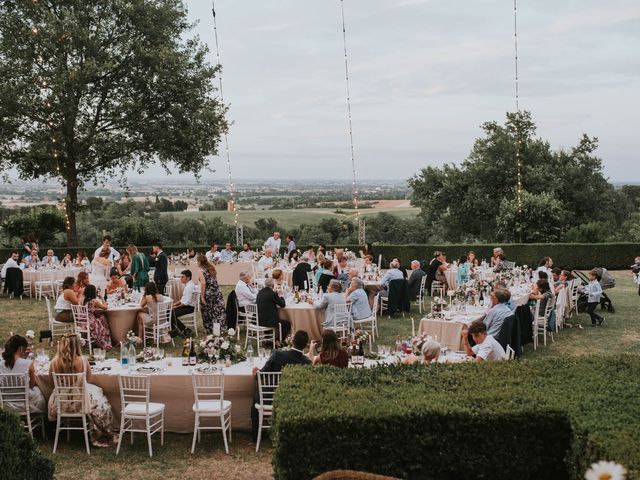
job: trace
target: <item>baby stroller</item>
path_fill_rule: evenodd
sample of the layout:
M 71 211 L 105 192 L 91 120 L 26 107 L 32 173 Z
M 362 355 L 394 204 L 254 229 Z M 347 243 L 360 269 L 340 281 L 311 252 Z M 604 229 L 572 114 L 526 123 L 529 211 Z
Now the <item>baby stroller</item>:
M 593 269 L 601 276 L 600 283 L 603 291 L 600 303 L 601 309 L 615 314 L 615 308 L 611 300 L 606 293 L 605 290 L 612 289 L 616 286 L 615 278 L 608 272 L 606 268 L 598 267 Z M 584 292 L 580 294 L 578 301 L 578 311 L 586 311 L 586 307 L 588 299 L 588 295 Z M 573 275 L 581 279 L 584 284 L 589 284 L 589 279 L 583 272 L 575 270 L 573 271 Z

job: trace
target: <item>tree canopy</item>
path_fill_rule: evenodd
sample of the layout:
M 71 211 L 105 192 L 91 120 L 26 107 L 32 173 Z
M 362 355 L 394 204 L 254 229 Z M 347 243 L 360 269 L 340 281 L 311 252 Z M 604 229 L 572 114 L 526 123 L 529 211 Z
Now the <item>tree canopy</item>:
M 215 96 L 214 79 L 218 69 L 207 62 L 208 49 L 196 36 L 185 37 L 192 28 L 181 0 L 7 0 L 0 3 L 0 168 L 5 174 L 13 168 L 25 179 L 47 178 L 61 182 L 66 207 L 67 243 L 72 246 L 77 240 L 75 215 L 78 208 L 78 190 L 87 182 L 99 182 L 108 178 L 121 178 L 127 169 L 143 170 L 158 163 L 163 168 L 198 174 L 207 164 L 207 156 L 216 154 L 221 135 L 227 128 L 224 107 Z

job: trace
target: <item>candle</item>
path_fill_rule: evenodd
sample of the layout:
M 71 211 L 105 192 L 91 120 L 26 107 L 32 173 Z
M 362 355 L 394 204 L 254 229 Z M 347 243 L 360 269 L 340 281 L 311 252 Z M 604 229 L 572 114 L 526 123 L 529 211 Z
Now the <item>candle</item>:
M 415 318 L 411 317 L 412 327 L 412 336 L 415 337 L 415 324 L 414 319 Z
M 308 285 L 307 281 L 304 281 L 304 289 L 306 290 L 308 289 Z
M 220 334 L 220 323 L 214 323 L 213 326 L 213 334 L 217 336 L 221 335 Z
M 373 352 L 372 341 L 372 335 L 369 335 L 368 340 L 369 338 L 369 352 L 371 353 Z

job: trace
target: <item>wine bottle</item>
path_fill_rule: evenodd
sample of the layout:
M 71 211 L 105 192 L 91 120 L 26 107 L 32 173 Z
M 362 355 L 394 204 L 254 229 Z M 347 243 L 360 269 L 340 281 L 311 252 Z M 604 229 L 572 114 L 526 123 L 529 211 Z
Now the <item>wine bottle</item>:
M 188 341 L 190 340 L 184 340 L 183 344 L 182 357 L 182 365 L 184 366 L 188 366 L 189 364 L 189 353 L 190 353 Z
M 195 352 L 193 339 L 190 339 L 189 363 L 190 366 L 195 366 L 197 363 L 197 359 L 196 352 Z
M 359 342 L 358 351 L 358 360 L 360 365 L 364 365 L 365 355 L 362 341 Z

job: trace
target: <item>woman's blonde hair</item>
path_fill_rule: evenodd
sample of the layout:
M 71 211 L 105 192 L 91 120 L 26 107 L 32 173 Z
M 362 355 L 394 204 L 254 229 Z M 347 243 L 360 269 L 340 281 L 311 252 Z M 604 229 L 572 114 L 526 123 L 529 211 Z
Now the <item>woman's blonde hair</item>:
M 78 335 L 73 333 L 67 333 L 62 336 L 58 342 L 57 347 L 57 352 L 52 361 L 52 368 L 55 373 L 74 373 L 73 368 L 76 357 L 82 357 L 82 354 L 80 340 Z
M 130 244 L 127 248 L 126 250 L 130 257 L 132 257 L 138 253 L 138 249 L 134 244 Z
M 201 254 L 197 258 L 197 260 L 198 266 L 204 270 L 208 270 L 209 274 L 215 277 L 217 276 L 217 272 L 215 266 L 210 262 L 208 260 L 206 256 Z

